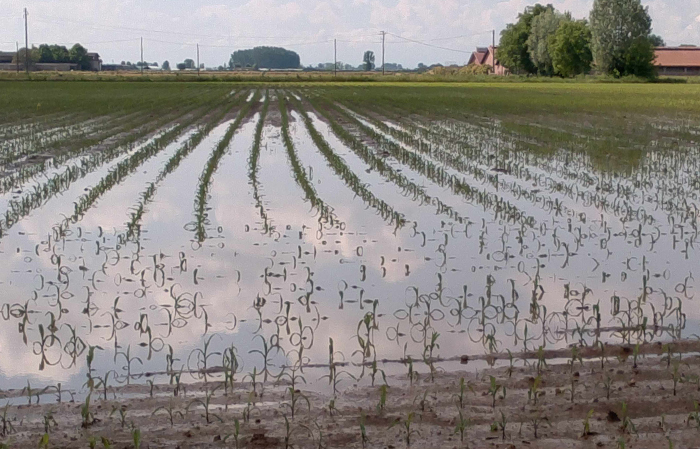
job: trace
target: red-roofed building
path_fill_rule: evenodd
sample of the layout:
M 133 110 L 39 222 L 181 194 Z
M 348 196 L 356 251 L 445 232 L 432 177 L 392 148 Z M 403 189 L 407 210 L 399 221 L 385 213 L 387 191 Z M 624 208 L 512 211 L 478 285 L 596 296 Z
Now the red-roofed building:
M 682 46 L 680 47 L 658 47 L 655 51 L 656 55 L 655 66 L 657 67 L 659 75 L 676 76 L 700 76 L 700 47 L 690 46 Z
M 490 74 L 501 75 L 505 75 L 509 73 L 507 69 L 501 65 L 497 57 L 494 64 L 494 49 L 493 45 L 488 47 L 478 47 L 476 51 L 472 53 L 468 63 L 469 66 L 473 64 L 478 66 L 485 65 L 492 67 Z M 498 46 L 494 48 L 497 50 Z

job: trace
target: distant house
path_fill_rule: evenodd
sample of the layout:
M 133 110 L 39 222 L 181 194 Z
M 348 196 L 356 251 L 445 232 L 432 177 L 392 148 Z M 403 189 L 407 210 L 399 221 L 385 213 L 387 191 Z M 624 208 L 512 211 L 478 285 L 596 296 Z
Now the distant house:
M 490 47 L 478 47 L 476 51 L 472 53 L 472 54 L 467 65 L 478 65 L 476 66 L 486 65 L 490 66 L 492 69 L 490 73 L 497 75 L 506 75 L 509 73 L 507 69 L 501 65 L 499 60 L 495 58 L 495 51 L 497 51 L 498 47 L 488 46 Z
M 90 71 L 102 71 L 102 61 L 98 53 L 90 52 L 88 52 L 87 55 L 90 61 Z
M 700 47 L 692 46 L 682 46 L 678 47 L 659 47 L 655 49 L 656 57 L 655 62 L 659 75 L 676 76 L 700 76 Z
M 0 52 L 0 64 L 3 64 L 12 63 L 13 60 L 15 55 L 15 52 Z

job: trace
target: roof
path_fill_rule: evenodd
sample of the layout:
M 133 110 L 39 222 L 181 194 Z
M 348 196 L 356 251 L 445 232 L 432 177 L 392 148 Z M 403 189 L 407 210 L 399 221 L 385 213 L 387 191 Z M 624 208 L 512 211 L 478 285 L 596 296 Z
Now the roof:
M 477 51 L 473 52 L 469 63 L 473 63 L 477 65 L 481 65 L 486 64 L 491 52 L 492 46 L 487 47 L 477 47 Z M 499 63 L 498 59 L 494 60 L 497 66 Z M 495 48 L 497 51 L 498 47 Z
M 691 47 L 685 46 L 683 47 L 659 47 L 655 49 L 656 58 L 655 65 L 661 67 L 700 67 L 700 47 Z

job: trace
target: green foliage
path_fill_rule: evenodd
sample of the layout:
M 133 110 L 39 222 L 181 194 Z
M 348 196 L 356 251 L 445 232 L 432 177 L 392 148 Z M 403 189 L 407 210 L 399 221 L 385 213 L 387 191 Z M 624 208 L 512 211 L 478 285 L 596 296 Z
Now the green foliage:
M 518 74 L 533 74 L 537 72 L 537 69 L 530 58 L 528 42 L 530 35 L 533 19 L 539 15 L 547 11 L 554 12 L 554 7 L 550 4 L 546 6 L 537 4 L 526 8 L 524 12 L 519 14 L 517 23 L 507 25 L 506 29 L 502 31 L 498 50 L 497 51 L 497 57 L 502 65 L 507 68 L 513 73 Z
M 87 49 L 78 43 L 77 43 L 69 50 L 70 60 L 71 63 L 77 64 L 79 70 L 90 70 L 90 60 Z
M 251 49 L 235 51 L 231 56 L 229 63 L 229 67 L 242 67 L 274 69 L 296 69 L 300 67 L 300 57 L 296 52 L 277 47 L 268 47 L 264 46 Z
M 554 72 L 564 77 L 570 77 L 582 74 L 586 74 L 590 71 L 593 58 L 591 47 L 591 32 L 586 21 L 565 21 L 560 25 L 555 34 L 550 49 Z
M 530 33 L 527 42 L 529 57 L 536 68 L 538 74 L 550 76 L 554 75 L 554 71 L 552 49 L 560 25 L 571 19 L 567 16 L 552 10 L 548 10 L 533 18 Z
M 666 45 L 665 41 L 661 36 L 654 34 L 649 35 L 649 39 L 651 43 L 654 47 L 665 47 Z
M 631 75 L 648 76 L 653 73 L 653 59 L 648 58 L 649 49 L 653 47 L 649 38 L 651 30 L 651 19 L 648 12 L 648 8 L 643 7 L 640 0 L 595 0 L 590 16 L 592 39 L 592 51 L 597 68 L 603 73 L 619 76 Z
M 170 71 L 171 69 L 170 64 L 168 60 L 167 60 L 163 62 L 161 66 L 162 70 L 166 71 Z
M 624 56 L 624 60 L 625 68 L 624 75 L 641 77 L 650 79 L 656 77 L 656 70 L 654 63 L 656 56 L 654 46 L 649 38 L 640 37 L 632 41 Z
M 367 71 L 372 71 L 375 67 L 375 55 L 373 51 L 366 51 L 364 54 L 363 58 L 364 70 Z

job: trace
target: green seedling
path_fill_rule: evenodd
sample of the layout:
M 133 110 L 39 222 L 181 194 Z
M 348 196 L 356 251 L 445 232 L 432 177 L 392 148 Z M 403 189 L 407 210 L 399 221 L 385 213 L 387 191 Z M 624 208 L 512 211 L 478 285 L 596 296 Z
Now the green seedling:
M 410 412 L 405 419 L 399 419 L 394 422 L 390 427 L 391 428 L 397 425 L 401 425 L 403 427 L 404 437 L 407 447 L 409 447 L 411 443 L 411 439 L 413 435 L 420 435 L 420 432 L 416 430 L 411 428 L 412 423 L 415 417 L 415 412 Z
M 590 435 L 590 419 L 593 415 L 594 414 L 594 410 L 590 410 L 587 414 L 584 420 L 583 425 L 583 430 L 582 437 L 584 438 Z
M 492 396 L 492 408 L 495 408 L 496 398 L 498 394 L 498 392 L 502 389 L 504 389 L 504 396 L 505 394 L 505 390 L 503 386 L 499 384 L 497 384 L 496 378 L 493 376 L 489 376 L 490 380 L 490 386 L 488 392 L 489 395 Z
M 385 410 L 387 399 L 387 392 L 388 388 L 387 385 L 382 385 L 380 388 L 380 398 L 376 408 L 379 415 L 383 414 Z
M 458 411 L 459 415 L 457 421 L 457 423 L 454 434 L 460 433 L 460 441 L 464 443 L 464 437 L 467 429 L 471 424 L 471 420 L 464 418 L 461 408 Z
M 221 422 L 224 422 L 222 418 L 216 414 L 211 412 L 212 400 L 213 396 L 215 392 L 220 386 L 218 386 L 210 391 L 208 390 L 206 391 L 204 399 L 195 399 L 190 402 L 186 407 L 186 411 L 189 412 L 190 407 L 194 405 L 201 406 L 204 410 L 204 416 L 207 424 L 213 423 L 212 418 L 215 418 Z
M 184 414 L 180 411 L 174 410 L 173 406 L 173 402 L 171 398 L 167 407 L 165 406 L 161 406 L 157 408 L 152 412 L 152 416 L 154 416 L 160 412 L 165 412 L 168 416 L 172 428 L 174 425 L 174 418 L 179 414 L 180 418 L 184 418 Z

